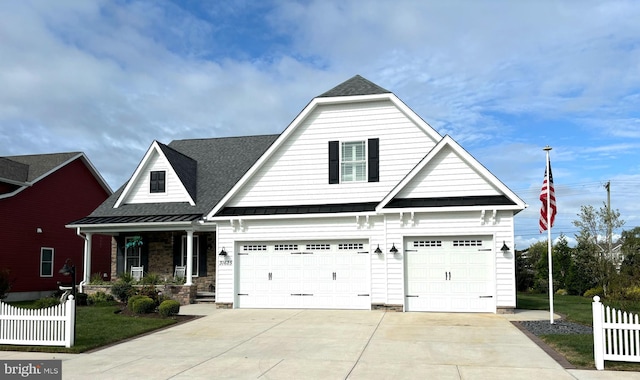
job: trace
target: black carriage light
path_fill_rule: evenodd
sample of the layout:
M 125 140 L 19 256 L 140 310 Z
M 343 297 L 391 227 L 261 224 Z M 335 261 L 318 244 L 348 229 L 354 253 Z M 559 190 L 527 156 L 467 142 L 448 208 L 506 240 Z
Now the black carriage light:
M 374 252 L 375 253 L 379 255 L 382 254 L 382 250 L 380 249 L 379 244 L 378 245 Z
M 226 258 L 227 254 L 227 253 L 224 248 L 220 251 L 219 256 L 225 256 Z
M 396 248 L 394 242 L 391 249 L 390 248 L 390 253 L 394 254 L 394 256 L 397 252 L 398 254 L 398 249 Z
M 503 245 L 501 249 L 502 252 L 505 256 L 510 250 L 511 249 L 507 246 L 505 241 L 503 241 Z

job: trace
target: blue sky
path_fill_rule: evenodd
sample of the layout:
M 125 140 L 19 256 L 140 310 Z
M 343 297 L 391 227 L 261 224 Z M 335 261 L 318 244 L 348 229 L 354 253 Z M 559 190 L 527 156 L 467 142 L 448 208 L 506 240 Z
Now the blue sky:
M 605 183 L 611 181 L 612 207 L 619 209 L 628 229 L 639 226 L 640 134 L 640 3 L 633 1 L 509 1 L 505 0 L 428 2 L 404 1 L 64 1 L 0 1 L 0 156 L 68 151 L 84 151 L 114 190 L 124 184 L 154 139 L 167 143 L 174 139 L 280 133 L 313 97 L 358 74 L 391 91 L 441 134 L 449 134 L 530 205 L 516 217 L 516 248 L 524 248 L 547 235 L 538 233 L 539 195 L 545 164 L 544 145 L 552 145 L 551 156 L 559 211 L 553 236 L 563 233 L 571 239 L 577 230 L 572 224 L 582 204 L 600 207 L 606 199 Z

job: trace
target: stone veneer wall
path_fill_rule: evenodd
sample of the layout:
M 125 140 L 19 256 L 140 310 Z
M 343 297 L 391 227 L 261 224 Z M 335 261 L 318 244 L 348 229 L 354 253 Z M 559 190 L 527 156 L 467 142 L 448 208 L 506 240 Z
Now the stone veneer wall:
M 182 305 L 187 305 L 194 302 L 196 298 L 196 294 L 197 290 L 196 286 L 174 285 L 167 284 L 165 285 L 155 285 L 156 290 L 160 291 L 164 296 L 177 301 Z M 91 295 L 100 291 L 111 295 L 111 285 L 84 285 L 84 293 Z M 134 285 L 134 288 L 142 288 L 142 285 Z

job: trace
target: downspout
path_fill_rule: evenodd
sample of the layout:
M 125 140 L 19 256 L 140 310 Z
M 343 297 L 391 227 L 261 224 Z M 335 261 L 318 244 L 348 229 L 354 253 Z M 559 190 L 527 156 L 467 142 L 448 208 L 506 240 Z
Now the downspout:
M 90 236 L 83 235 L 80 231 L 80 227 L 78 227 L 76 233 L 78 236 L 84 240 L 84 263 L 83 278 L 81 282 L 80 280 L 79 287 L 79 291 L 83 294 L 83 287 L 87 284 L 89 276 L 88 275 L 91 265 L 91 245 Z

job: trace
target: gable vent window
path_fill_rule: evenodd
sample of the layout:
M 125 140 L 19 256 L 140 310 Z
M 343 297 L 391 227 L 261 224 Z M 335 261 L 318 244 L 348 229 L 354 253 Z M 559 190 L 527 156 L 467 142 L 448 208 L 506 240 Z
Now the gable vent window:
M 353 182 L 379 182 L 379 139 L 370 139 L 366 141 L 351 141 L 347 142 L 329 141 L 329 183 L 333 184 Z
M 438 240 L 433 240 L 429 241 L 414 241 L 413 243 L 413 247 L 441 247 L 442 245 L 442 241 Z
M 456 247 L 478 246 L 482 246 L 482 240 L 454 240 L 453 242 L 453 246 Z
M 166 182 L 165 180 L 166 176 L 165 171 L 150 171 L 150 193 L 164 193 L 166 190 Z

